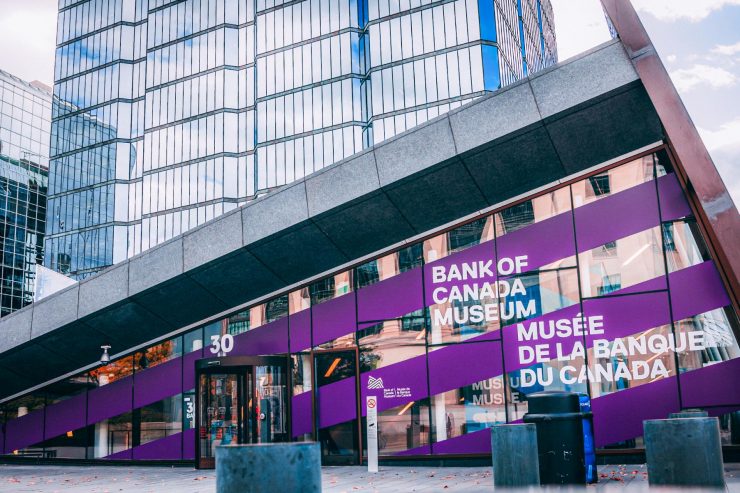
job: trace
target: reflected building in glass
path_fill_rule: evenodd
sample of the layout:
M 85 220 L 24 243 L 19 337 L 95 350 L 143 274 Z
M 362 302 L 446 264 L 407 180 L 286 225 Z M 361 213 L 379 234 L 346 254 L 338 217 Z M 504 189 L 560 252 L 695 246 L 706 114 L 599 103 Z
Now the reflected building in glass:
M 58 21 L 50 198 L 49 245 L 45 260 L 51 268 L 79 279 L 147 249 L 238 206 L 264 192 L 293 181 L 557 61 L 552 9 L 549 0 L 457 0 L 448 2 L 368 0 L 312 0 L 285 2 L 278 0 L 61 0 Z
M 36 267 L 43 259 L 49 155 L 49 136 L 51 120 L 51 89 L 37 81 L 26 82 L 0 69 L 0 317 L 33 302 Z

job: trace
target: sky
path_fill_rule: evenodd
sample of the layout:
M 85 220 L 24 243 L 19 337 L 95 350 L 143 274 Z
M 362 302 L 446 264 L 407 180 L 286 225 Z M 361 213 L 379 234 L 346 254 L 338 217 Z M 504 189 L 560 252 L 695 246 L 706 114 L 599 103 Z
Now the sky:
M 736 204 L 740 203 L 740 0 L 632 0 L 654 43 Z M 0 0 L 0 68 L 26 80 L 38 80 L 52 86 L 56 27 L 57 0 Z M 553 4 L 560 60 L 564 60 L 609 39 L 609 35 L 598 0 L 551 0 Z

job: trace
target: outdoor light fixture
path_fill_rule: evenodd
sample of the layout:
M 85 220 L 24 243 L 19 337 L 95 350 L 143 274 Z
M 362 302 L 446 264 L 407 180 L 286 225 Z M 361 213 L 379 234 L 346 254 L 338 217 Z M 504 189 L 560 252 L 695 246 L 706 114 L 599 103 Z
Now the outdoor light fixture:
M 103 353 L 100 358 L 100 363 L 102 364 L 106 364 L 110 362 L 110 355 L 108 354 L 108 350 L 112 347 L 109 345 L 103 345 L 102 344 L 101 349 L 103 349 Z

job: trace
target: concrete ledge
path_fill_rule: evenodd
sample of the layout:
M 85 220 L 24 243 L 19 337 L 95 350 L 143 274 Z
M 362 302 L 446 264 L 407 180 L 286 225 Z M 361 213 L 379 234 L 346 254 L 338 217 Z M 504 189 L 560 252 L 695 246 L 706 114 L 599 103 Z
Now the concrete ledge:
M 721 488 L 725 488 L 723 461 L 718 418 L 678 418 L 680 419 L 648 420 L 644 422 L 644 437 L 648 470 L 648 478 L 651 486 L 667 486 Z
M 216 493 L 272 493 L 276 492 L 293 493 L 304 492 L 308 493 L 321 491 L 321 455 L 319 443 L 314 442 L 280 443 L 252 445 L 233 445 L 216 447 L 215 459 L 216 465 Z
M 106 270 L 103 274 L 91 277 L 80 282 L 78 317 L 81 318 L 103 308 L 123 300 L 128 296 L 129 276 L 129 262 L 127 261 Z

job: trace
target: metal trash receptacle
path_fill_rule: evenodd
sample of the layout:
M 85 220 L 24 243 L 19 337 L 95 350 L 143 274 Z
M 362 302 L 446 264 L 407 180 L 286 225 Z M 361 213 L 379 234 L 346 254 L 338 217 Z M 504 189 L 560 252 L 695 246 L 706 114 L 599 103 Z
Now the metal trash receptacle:
M 537 429 L 537 435 L 540 478 L 541 484 L 578 484 L 582 485 L 586 483 L 586 472 L 583 427 L 583 417 L 591 413 L 581 413 L 579 395 L 571 392 L 548 392 L 531 393 L 527 398 L 528 404 L 528 413 L 523 416 L 524 423 L 534 423 Z

